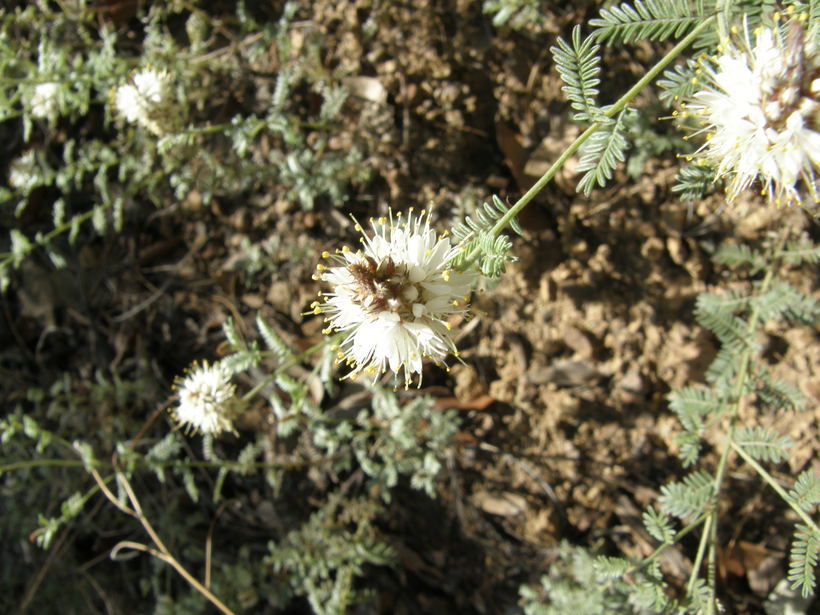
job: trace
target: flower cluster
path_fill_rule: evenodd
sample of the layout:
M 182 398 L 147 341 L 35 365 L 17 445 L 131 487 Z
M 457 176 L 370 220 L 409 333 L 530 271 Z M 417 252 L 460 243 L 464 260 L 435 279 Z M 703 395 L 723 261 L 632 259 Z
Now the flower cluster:
M 167 72 L 156 70 L 152 68 L 144 68 L 130 77 L 129 82 L 116 88 L 113 97 L 114 106 L 126 121 L 141 125 L 160 137 L 167 132 L 167 120 L 171 115 L 166 107 L 171 99 L 171 81 Z
M 452 271 L 449 264 L 459 248 L 452 245 L 448 236 L 438 236 L 430 226 L 430 216 L 424 211 L 415 216 L 411 209 L 405 219 L 400 214 L 371 221 L 372 235 L 365 234 L 357 223 L 356 228 L 362 235 L 362 248 L 355 251 L 345 246 L 332 255 L 326 252 L 322 256 L 331 261 L 331 266 L 320 264 L 314 277 L 333 285 L 333 291 L 319 294 L 325 300 L 311 305 L 315 314 L 324 314 L 328 326 L 323 333 L 342 332 L 346 335 L 338 347 L 338 359 L 352 368 L 349 378 L 363 373 L 377 376 L 389 369 L 398 374 L 403 369 L 405 386 L 409 386 L 415 373 L 421 382 L 422 362 L 426 357 L 439 365 L 448 353 L 457 354 L 449 320 L 454 314 L 465 314 L 476 273 Z
M 820 165 L 820 55 L 815 45 L 804 32 L 799 20 L 795 19 L 784 30 L 761 28 L 757 31 L 754 48 L 746 36 L 745 49 L 723 45 L 723 53 L 711 64 L 705 61 L 702 66 L 707 87 L 695 94 L 685 110 L 685 115 L 692 115 L 700 121 L 707 140 L 696 156 L 700 161 L 716 168 L 718 177 L 730 177 L 727 191 L 730 202 L 759 177 L 763 185 L 763 192 L 777 203 L 799 201 L 798 183 L 801 179 L 814 201 L 818 201 L 817 170 Z
M 40 184 L 40 168 L 37 162 L 34 150 L 28 150 L 12 162 L 9 168 L 8 182 L 10 186 L 24 193 L 29 193 Z
M 216 435 L 223 432 L 235 432 L 232 422 L 241 410 L 242 405 L 236 394 L 236 388 L 231 382 L 231 374 L 218 363 L 211 365 L 204 362 L 200 364 L 194 364 L 185 377 L 177 382 L 175 386 L 178 392 L 179 404 L 173 412 L 175 419 L 183 426 L 205 434 Z
M 36 85 L 31 96 L 30 104 L 31 106 L 31 114 L 34 118 L 50 120 L 58 114 L 59 110 L 59 103 L 58 99 L 59 85 L 53 82 L 45 82 Z

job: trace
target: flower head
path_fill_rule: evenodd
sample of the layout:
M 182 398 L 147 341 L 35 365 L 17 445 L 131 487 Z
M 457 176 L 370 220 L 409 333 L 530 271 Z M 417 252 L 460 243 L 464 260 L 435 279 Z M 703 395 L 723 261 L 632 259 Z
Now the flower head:
M 465 313 L 476 273 L 452 271 L 449 265 L 457 250 L 446 236 L 438 236 L 430 226 L 430 216 L 423 211 L 417 217 L 411 208 L 406 219 L 399 215 L 371 221 L 372 235 L 365 234 L 357 223 L 356 228 L 363 234 L 361 249 L 354 251 L 345 246 L 334 255 L 322 254 L 333 262 L 333 266 L 318 265 L 318 274 L 313 277 L 330 283 L 335 289 L 322 295 L 324 302 L 315 301 L 311 306 L 316 314 L 325 313 L 328 326 L 323 333 L 341 332 L 346 334 L 338 349 L 338 359 L 351 367 L 350 378 L 362 373 L 379 375 L 389 369 L 396 373 L 404 371 L 405 386 L 409 386 L 414 373 L 421 377 L 423 359 L 427 358 L 439 364 L 449 352 L 457 355 L 448 320 L 452 315 Z
M 183 425 L 206 434 L 216 435 L 225 431 L 234 432 L 232 422 L 242 406 L 236 395 L 236 389 L 230 380 L 230 373 L 218 363 L 211 365 L 204 362 L 200 364 L 194 364 L 185 377 L 176 383 L 179 400 L 179 405 L 173 412 L 177 421 Z
M 779 28 L 757 30 L 753 49 L 746 36 L 745 50 L 729 45 L 713 64 L 702 63 L 707 88 L 695 93 L 684 115 L 694 115 L 701 122 L 707 141 L 695 156 L 699 161 L 716 167 L 718 177 L 730 177 L 727 192 L 730 201 L 759 177 L 763 185 L 763 192 L 777 203 L 800 200 L 797 187 L 801 179 L 815 201 L 819 198 L 815 174 L 820 164 L 820 56 L 816 47 L 805 34 L 799 20 L 792 20 L 784 36 Z
M 59 89 L 59 84 L 52 82 L 46 82 L 36 85 L 31 96 L 30 104 L 31 106 L 31 115 L 36 118 L 43 119 L 50 119 L 58 114 L 59 110 L 59 102 L 57 96 Z
M 163 118 L 167 116 L 167 110 L 163 108 L 170 99 L 171 89 L 170 77 L 167 72 L 146 68 L 132 75 L 128 83 L 121 85 L 115 90 L 113 98 L 116 109 L 128 122 L 136 123 L 141 125 L 158 135 L 165 134 L 165 128 Z
M 36 159 L 34 150 L 28 150 L 12 162 L 9 169 L 8 184 L 14 188 L 24 193 L 29 193 L 41 183 L 41 171 Z

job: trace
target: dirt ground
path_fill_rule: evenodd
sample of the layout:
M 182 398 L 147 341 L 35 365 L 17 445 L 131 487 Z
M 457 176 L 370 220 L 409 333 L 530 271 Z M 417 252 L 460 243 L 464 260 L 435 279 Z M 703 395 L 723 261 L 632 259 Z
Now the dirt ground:
M 609 186 L 586 197 L 576 194 L 572 162 L 523 214 L 524 237 L 514 239 L 518 259 L 496 286 L 475 296 L 476 316 L 459 328 L 458 343 L 463 361 L 447 373 L 430 365 L 422 388 L 402 395 L 431 394 L 462 413 L 463 427 L 434 501 L 400 489 L 383 530 L 401 557 L 397 573 L 379 572 L 374 580 L 387 613 L 514 613 L 519 584 L 536 581 L 550 566 L 560 540 L 636 557 L 648 555 L 657 543 L 642 529 L 641 512 L 656 499 L 661 486 L 685 473 L 675 453 L 678 424 L 665 399 L 672 388 L 699 382 L 717 349 L 716 341 L 693 321 L 696 294 L 733 281 L 729 272 L 714 265 L 710 254 L 724 241 L 757 241 L 784 225 L 817 237 L 818 225 L 800 210 L 771 210 L 752 196 L 728 211 L 715 196 L 691 206 L 670 192 L 678 162 L 671 151 L 644 163 L 637 179 L 620 170 Z M 321 321 L 304 313 L 320 287 L 310 279 L 315 255 L 355 236 L 347 213 L 362 217 L 433 203 L 440 228 L 494 193 L 512 203 L 577 134 L 547 48 L 594 12 L 595 2 L 551 3 L 546 23 L 517 32 L 493 28 L 476 1 L 378 3 L 362 0 L 315 2 L 313 23 L 326 32 L 328 63 L 354 75 L 347 113 L 369 144 L 372 178 L 345 203 L 319 202 L 311 213 L 275 195 L 260 195 L 257 202 L 198 202 L 195 196 L 151 217 L 140 235 L 104 240 L 85 249 L 86 277 L 68 281 L 33 264 L 23 275 L 49 277 L 50 297 L 21 291 L 13 320 L 19 338 L 47 372 L 103 364 L 136 372 L 139 362 L 150 362 L 167 382 L 194 358 L 209 356 L 222 341 L 221 324 L 231 314 L 248 324 L 261 308 L 293 343 L 305 348 L 320 340 Z M 722 507 L 720 579 L 722 595 L 734 613 L 761 613 L 761 602 L 786 571 L 790 517 L 776 497 L 745 469 L 733 467 Z M 816 332 L 771 326 L 763 343 L 779 375 L 800 387 L 814 409 L 797 416 L 783 414 L 766 419 L 795 440 L 791 465 L 774 472 L 787 477 L 817 463 L 820 350 Z M 615 100 L 656 56 L 649 45 L 607 50 L 603 97 Z M 258 243 L 278 233 L 291 239 L 273 247 L 273 269 L 252 279 L 235 267 L 243 240 Z M 662 559 L 663 570 L 675 581 L 686 580 L 695 543 L 687 541 Z M 362 15 L 377 23 L 378 36 L 362 46 Z M 792 283 L 816 293 L 816 280 L 802 277 Z M 644 98 L 652 114 L 662 113 L 650 96 Z M 661 120 L 658 131 L 674 130 Z

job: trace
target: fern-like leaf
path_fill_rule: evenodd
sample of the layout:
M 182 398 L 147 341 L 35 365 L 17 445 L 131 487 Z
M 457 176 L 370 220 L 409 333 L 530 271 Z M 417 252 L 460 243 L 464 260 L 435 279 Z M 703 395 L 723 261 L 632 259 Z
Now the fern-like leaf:
M 499 277 L 505 270 L 506 264 L 518 260 L 511 254 L 512 242 L 504 235 L 496 235 L 490 232 L 496 222 L 508 212 L 510 208 L 494 194 L 491 205 L 485 202 L 481 208 L 477 208 L 474 217 L 465 216 L 464 221 L 454 226 L 453 235 L 459 246 L 459 251 L 450 263 L 454 269 L 461 269 L 467 266 L 469 261 L 477 259 L 483 274 L 489 277 Z M 514 217 L 509 224 L 513 231 L 520 235 L 523 231 Z
M 662 487 L 659 502 L 662 513 L 684 519 L 694 517 L 703 511 L 714 497 L 714 485 L 712 477 L 703 470 L 698 470 L 686 476 L 680 481 Z
M 717 354 L 708 368 L 705 375 L 706 381 L 714 385 L 719 391 L 725 389 L 726 385 L 734 379 L 736 372 L 741 348 L 734 346 L 724 346 Z
M 242 350 L 246 348 L 245 342 L 243 340 L 236 327 L 236 323 L 232 317 L 228 317 L 222 326 L 223 332 L 232 349 L 236 351 Z
M 812 264 L 816 264 L 820 263 L 820 247 L 808 241 L 787 242 L 787 244 L 780 255 L 787 263 L 793 266 L 798 266 L 805 263 Z
M 711 190 L 715 181 L 715 170 L 709 166 L 704 166 L 692 164 L 681 167 L 676 176 L 676 182 L 672 189 L 672 191 L 681 195 L 682 200 L 687 201 L 697 200 L 701 198 Z
M 689 431 L 683 431 L 676 436 L 676 442 L 680 448 L 678 455 L 681 459 L 685 468 L 691 467 L 697 460 L 699 456 L 702 442 L 702 438 L 698 433 Z
M 673 68 L 664 70 L 663 77 L 657 80 L 657 84 L 661 90 L 659 98 L 669 106 L 688 99 L 697 91 L 702 88 L 702 84 L 699 79 L 697 74 L 698 64 L 695 60 L 688 59 L 685 64 L 676 66 Z
M 465 216 L 464 222 L 456 224 L 453 229 L 453 235 L 457 242 L 462 242 L 481 233 L 490 231 L 497 221 L 501 218 L 509 211 L 509 207 L 497 196 L 493 194 L 492 201 L 492 205 L 485 203 L 475 211 L 474 218 L 470 216 Z M 517 234 L 522 235 L 522 230 L 517 221 L 513 218 L 510 222 L 510 226 Z
M 596 103 L 598 91 L 601 58 L 598 53 L 600 46 L 594 43 L 594 38 L 590 36 L 581 41 L 581 26 L 574 26 L 571 37 L 571 45 L 559 37 L 556 45 L 550 48 L 557 70 L 564 84 L 562 90 L 567 96 L 575 112 L 572 119 L 579 122 L 610 121 Z
M 268 348 L 279 358 L 283 360 L 288 360 L 294 357 L 293 353 L 278 333 L 262 318 L 261 314 L 257 314 L 256 323 L 259 331 Z
M 701 293 L 697 298 L 695 314 L 697 322 L 702 326 L 714 333 L 724 347 L 731 347 L 735 348 L 748 346 L 753 343 L 753 336 L 750 332 L 746 321 L 739 317 L 732 315 L 729 311 L 715 307 L 714 296 L 708 293 Z
M 632 565 L 630 561 L 624 558 L 605 556 L 597 556 L 594 560 L 594 569 L 600 580 L 608 580 L 619 579 L 629 570 Z
M 758 425 L 759 426 L 740 428 L 735 435 L 735 442 L 740 446 L 753 458 L 759 461 L 767 461 L 775 463 L 788 459 L 788 450 L 793 444 L 790 438 Z
M 729 244 L 722 244 L 715 254 L 715 260 L 720 263 L 730 266 L 750 268 L 753 271 L 757 271 L 766 267 L 767 261 L 763 254 L 756 250 L 750 248 L 744 244 L 735 245 Z
M 596 185 L 603 187 L 612 176 L 617 164 L 624 161 L 628 143 L 625 137 L 623 127 L 623 121 L 628 109 L 623 109 L 614 122 L 604 125 L 587 140 L 579 150 L 579 164 L 577 168 L 577 172 L 586 172 L 578 183 L 577 190 L 588 196 Z
M 755 390 L 761 401 L 765 405 L 778 410 L 799 411 L 803 410 L 807 404 L 807 400 L 803 393 L 791 384 L 780 378 L 774 378 L 762 369 L 756 376 L 756 385 Z
M 804 471 L 800 474 L 795 482 L 793 489 L 788 493 L 796 505 L 810 513 L 814 506 L 820 503 L 820 479 L 814 476 L 812 468 Z
M 687 387 L 673 391 L 668 397 L 670 408 L 678 417 L 684 429 L 694 432 L 700 431 L 703 426 L 703 418 L 719 412 L 722 407 L 718 400 L 710 389 L 699 387 Z
M 811 326 L 816 324 L 820 318 L 820 301 L 801 292 L 785 282 L 779 282 L 768 294 L 773 295 L 767 299 L 772 302 L 772 306 L 779 309 L 770 317 L 782 316 L 789 320 Z M 764 308 L 768 307 L 767 303 L 763 303 Z
M 663 543 L 672 543 L 676 533 L 668 517 L 660 513 L 651 506 L 644 512 L 642 517 L 645 527 L 649 534 L 657 540 Z
M 759 319 L 763 322 L 777 319 L 784 315 L 792 304 L 798 302 L 800 294 L 792 286 L 785 282 L 777 281 L 772 284 L 768 291 L 753 298 L 752 303 L 757 309 Z
M 672 36 L 679 37 L 695 27 L 703 20 L 703 16 L 692 10 L 689 0 L 635 0 L 634 7 L 625 1 L 608 9 L 601 9 L 598 18 L 591 19 L 589 23 L 597 29 L 595 35 L 598 40 L 612 44 L 621 42 L 626 43 L 644 39 L 655 40 L 664 40 Z
M 814 569 L 817 565 L 818 559 L 818 550 L 820 550 L 820 533 L 802 524 L 797 524 L 789 556 L 789 568 L 788 577 L 792 589 L 801 588 L 801 594 L 804 598 L 808 597 L 813 593 L 816 581 L 815 580 Z
M 735 290 L 728 290 L 719 294 L 702 292 L 698 297 L 697 305 L 699 310 L 725 314 L 732 314 L 747 309 L 751 302 L 751 298 L 743 292 Z

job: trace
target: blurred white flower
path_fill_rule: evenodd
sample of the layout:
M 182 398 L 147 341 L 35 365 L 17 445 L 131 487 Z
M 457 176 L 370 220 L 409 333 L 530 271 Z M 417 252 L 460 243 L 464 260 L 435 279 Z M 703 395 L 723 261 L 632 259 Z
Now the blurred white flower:
M 716 168 L 718 178 L 728 177 L 728 201 L 732 200 L 759 177 L 763 185 L 762 192 L 776 203 L 799 201 L 798 184 L 801 178 L 813 201 L 818 201 L 817 170 L 820 165 L 820 58 L 816 47 L 805 34 L 798 20 L 793 20 L 783 36 L 780 29 L 759 28 L 753 49 L 746 36 L 745 50 L 728 45 L 712 66 L 704 61 L 702 66 L 707 88 L 695 93 L 684 112 L 699 119 L 707 141 L 695 156 L 700 164 L 710 164 Z
M 188 370 L 187 375 L 176 383 L 179 404 L 173 413 L 177 421 L 190 429 L 207 434 L 216 435 L 225 431 L 235 433 L 232 422 L 241 409 L 241 403 L 236 394 L 236 388 L 231 382 L 231 374 L 218 363 L 212 365 L 205 361 L 201 365 L 196 363 Z
M 40 183 L 40 168 L 36 160 L 34 150 L 28 150 L 12 162 L 10 166 L 8 180 L 10 186 L 24 193 L 28 193 Z
M 315 314 L 325 314 L 328 326 L 323 333 L 342 332 L 346 334 L 338 349 L 338 359 L 352 368 L 348 378 L 364 373 L 377 377 L 388 369 L 396 373 L 404 371 L 405 386 L 409 386 L 414 374 L 418 374 L 421 383 L 422 360 L 427 358 L 439 365 L 448 353 L 458 354 L 450 332 L 449 317 L 467 312 L 469 295 L 477 275 L 470 272 L 455 272 L 448 266 L 457 251 L 447 236 L 438 236 L 430 226 L 430 216 L 423 211 L 415 217 L 412 208 L 405 219 L 400 215 L 371 220 L 372 235 L 365 234 L 357 223 L 356 229 L 362 233 L 362 249 L 354 251 L 345 246 L 332 255 L 326 252 L 322 256 L 331 260 L 333 266 L 318 265 L 314 279 L 321 279 L 334 287 L 331 292 L 321 294 L 324 302 L 315 301 L 311 306 Z
M 32 116 L 39 119 L 50 119 L 58 114 L 59 110 L 59 102 L 57 98 L 57 93 L 59 89 L 59 84 L 52 82 L 47 82 L 36 85 L 33 91 L 30 102 Z
M 165 107 L 169 103 L 171 92 L 171 82 L 168 73 L 150 68 L 146 68 L 132 75 L 128 83 L 119 86 L 114 93 L 114 104 L 116 109 L 128 122 L 140 124 L 157 135 L 163 135 L 165 131 L 163 118 L 168 116 L 168 111 Z

